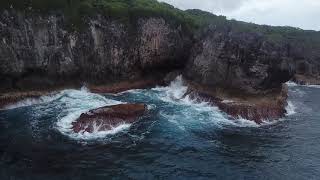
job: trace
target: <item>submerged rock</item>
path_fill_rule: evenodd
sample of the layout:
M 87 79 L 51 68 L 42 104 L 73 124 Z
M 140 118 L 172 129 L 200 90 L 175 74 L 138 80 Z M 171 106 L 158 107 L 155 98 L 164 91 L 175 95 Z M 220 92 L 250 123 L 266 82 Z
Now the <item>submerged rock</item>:
M 87 132 L 92 133 L 95 131 L 102 131 L 111 130 L 112 128 L 124 123 L 132 123 L 136 121 L 141 117 L 147 112 L 147 106 L 143 104 L 121 104 L 119 105 L 108 106 L 92 110 L 88 112 L 81 115 L 78 120 L 72 123 L 73 127 L 72 126 L 73 131 L 77 133 L 82 132 Z

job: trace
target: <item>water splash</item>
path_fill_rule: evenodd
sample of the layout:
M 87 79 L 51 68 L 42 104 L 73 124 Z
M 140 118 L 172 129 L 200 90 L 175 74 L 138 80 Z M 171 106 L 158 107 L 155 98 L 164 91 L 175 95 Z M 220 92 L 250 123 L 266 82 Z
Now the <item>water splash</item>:
M 316 88 L 320 88 L 320 85 L 311 85 L 305 84 L 307 85 L 301 85 L 291 81 L 289 81 L 285 84 L 289 87 L 299 87 L 297 86 L 303 87 Z
M 101 95 L 97 94 L 91 93 L 84 89 L 81 90 L 71 90 L 63 91 L 61 97 L 56 103 L 60 104 L 64 106 L 59 116 L 58 121 L 56 124 L 57 129 L 63 134 L 75 139 L 91 139 L 102 138 L 110 134 L 115 134 L 121 131 L 130 127 L 130 124 L 122 124 L 117 127 L 112 128 L 111 130 L 103 131 L 98 131 L 98 126 L 93 133 L 89 133 L 83 132 L 75 133 L 72 129 L 72 123 L 78 119 L 82 113 L 84 113 L 90 110 L 105 106 L 120 104 L 123 102 L 108 99 Z
M 72 130 L 72 123 L 78 119 L 81 114 L 93 109 L 105 106 L 126 103 L 120 101 L 128 101 L 128 95 L 132 97 L 133 102 L 142 102 L 147 104 L 149 110 L 154 111 L 159 110 L 159 116 L 163 119 L 176 126 L 181 130 L 195 129 L 207 128 L 210 126 L 213 128 L 223 128 L 227 126 L 238 127 L 259 127 L 261 126 L 252 121 L 241 118 L 236 119 L 232 118 L 208 102 L 200 100 L 196 98 L 192 98 L 187 94 L 188 88 L 184 82 L 182 76 L 178 76 L 175 80 L 171 82 L 169 86 L 163 87 L 157 87 L 150 90 L 130 90 L 116 95 L 116 100 L 109 99 L 102 95 L 90 93 L 88 89 L 84 87 L 79 90 L 64 90 L 52 96 L 39 97 L 40 101 L 32 102 L 24 105 L 33 105 L 41 103 L 39 107 L 46 108 L 45 104 L 49 104 L 48 108 L 57 108 L 52 111 L 57 111 L 59 112 L 55 126 L 59 132 L 74 139 L 88 140 L 106 137 L 128 129 L 130 128 L 131 124 L 122 124 L 107 131 L 98 131 L 99 127 L 96 127 L 93 133 L 82 132 L 76 133 Z M 262 125 L 268 124 L 267 122 Z
M 169 86 L 165 87 L 157 87 L 152 89 L 152 90 L 157 91 L 161 93 L 162 91 L 162 94 L 158 97 L 162 100 L 166 102 L 174 103 L 185 100 L 186 103 L 189 99 L 183 98 L 186 93 L 187 93 L 188 87 L 184 85 L 183 79 L 181 75 L 171 82 Z
M 157 96 L 161 101 L 167 102 L 181 108 L 176 108 L 174 114 L 170 115 L 162 112 L 162 116 L 168 119 L 168 121 L 172 123 L 177 125 L 181 129 L 185 129 L 182 124 L 192 123 L 194 122 L 206 125 L 213 124 L 217 127 L 229 126 L 246 127 L 259 127 L 261 126 L 253 121 L 247 120 L 243 118 L 239 118 L 235 120 L 228 117 L 228 115 L 220 111 L 218 107 L 214 106 L 208 102 L 204 101 L 200 101 L 199 98 L 192 98 L 188 95 L 186 95 L 188 88 L 185 84 L 183 80 L 182 76 L 178 76 L 175 80 L 171 82 L 169 86 L 165 87 L 159 87 L 152 89 L 157 92 Z
M 296 114 L 296 110 L 295 112 L 296 108 L 292 102 L 290 101 L 288 101 L 286 108 L 287 113 L 285 114 L 288 116 L 290 116 Z
M 292 81 L 289 81 L 285 83 L 288 87 L 293 87 L 300 86 L 298 84 Z

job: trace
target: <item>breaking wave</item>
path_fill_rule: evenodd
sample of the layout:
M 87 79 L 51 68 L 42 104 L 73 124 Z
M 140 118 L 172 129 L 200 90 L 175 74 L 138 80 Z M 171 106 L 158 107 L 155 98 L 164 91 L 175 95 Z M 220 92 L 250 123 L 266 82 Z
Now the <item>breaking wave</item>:
M 12 108 L 34 105 L 38 105 L 43 108 L 43 107 L 48 108 L 55 112 L 59 112 L 56 118 L 55 127 L 61 133 L 73 139 L 84 140 L 103 138 L 109 135 L 113 135 L 131 128 L 131 124 L 122 124 L 107 131 L 99 131 L 99 127 L 96 127 L 93 133 L 82 132 L 76 133 L 72 130 L 72 123 L 78 119 L 81 114 L 93 109 L 105 106 L 121 104 L 131 101 L 136 102 L 142 102 L 147 104 L 149 110 L 158 112 L 160 120 L 165 120 L 182 130 L 187 130 L 191 128 L 206 128 L 209 126 L 220 128 L 229 127 L 260 127 L 265 125 L 269 125 L 275 123 L 272 121 L 266 121 L 261 125 L 249 120 L 240 117 L 236 119 L 231 118 L 217 107 L 208 102 L 202 101 L 196 98 L 192 98 L 187 94 L 188 88 L 184 82 L 182 76 L 178 76 L 175 80 L 171 82 L 169 86 L 163 87 L 158 87 L 147 90 L 131 90 L 117 94 L 112 98 L 107 95 L 103 95 L 91 93 L 88 89 L 84 87 L 79 90 L 65 90 L 50 96 L 44 96 L 37 99 L 29 99 L 10 106 Z M 293 114 L 295 108 L 290 101 L 287 108 L 288 115 Z
M 121 131 L 130 127 L 130 124 L 123 124 L 112 129 L 107 131 L 98 131 L 99 127 L 96 128 L 93 133 L 89 133 L 83 132 L 75 133 L 72 129 L 72 123 L 79 118 L 81 114 L 86 112 L 90 110 L 105 106 L 111 105 L 122 104 L 122 102 L 108 99 L 103 96 L 98 94 L 90 93 L 85 87 L 80 90 L 68 90 L 61 92 L 61 97 L 56 103 L 61 104 L 63 107 L 62 111 L 59 116 L 58 121 L 56 124 L 57 129 L 63 134 L 67 135 L 72 138 L 77 139 L 91 139 L 102 138 L 106 136 L 111 134 L 115 134 Z
M 296 83 L 292 81 L 289 81 L 285 84 L 289 87 L 297 87 L 298 86 L 303 87 L 316 88 L 320 88 L 320 85 L 301 85 Z
M 61 97 L 61 93 L 57 93 L 57 94 L 48 95 L 46 96 L 42 96 L 38 98 L 29 98 L 25 99 L 13 104 L 5 106 L 4 109 L 14 109 L 22 107 L 32 106 L 33 105 L 37 105 L 50 102 L 55 100 Z
M 218 107 L 214 106 L 208 102 L 204 101 L 199 101 L 199 99 L 194 99 L 187 95 L 188 88 L 185 84 L 183 80 L 182 76 L 178 76 L 175 80 L 171 82 L 169 86 L 165 87 L 158 87 L 151 90 L 158 91 L 157 96 L 162 101 L 174 104 L 180 108 L 175 109 L 175 113 L 170 115 L 162 111 L 162 116 L 168 119 L 168 121 L 178 125 L 183 130 L 181 124 L 188 122 L 195 122 L 202 123 L 205 125 L 209 123 L 214 124 L 219 127 L 222 127 L 226 125 L 230 126 L 245 127 L 259 127 L 259 125 L 253 121 L 241 118 L 235 120 L 231 120 L 226 114 L 220 111 Z
M 320 88 L 320 85 L 305 85 L 306 87 L 315 88 Z
M 58 120 L 56 123 L 56 129 L 63 134 L 75 139 L 91 139 L 102 138 L 108 135 L 112 135 L 122 131 L 129 128 L 132 124 L 122 124 L 107 131 L 98 131 L 98 126 L 93 133 L 74 133 L 72 129 L 72 123 L 79 118 L 81 114 L 93 109 L 105 106 L 111 105 L 122 104 L 122 102 L 108 99 L 103 96 L 98 94 L 90 93 L 86 87 L 82 87 L 80 90 L 76 90 L 70 89 L 61 91 L 51 95 L 46 96 L 42 96 L 38 98 L 29 98 L 8 106 L 4 109 L 13 109 L 22 107 L 33 106 L 40 106 L 40 108 L 35 107 L 35 112 L 38 116 L 51 110 L 54 111 L 60 111 L 60 112 L 57 118 Z M 49 109 L 42 113 L 43 110 L 42 105 Z M 49 106 L 45 106 L 49 104 Z
M 286 113 L 287 111 L 286 115 L 289 116 L 296 114 L 296 110 L 295 112 L 296 108 L 292 102 L 290 101 L 288 101 L 288 103 L 286 107 Z
M 293 87 L 300 86 L 298 84 L 292 81 L 289 81 L 285 83 L 288 87 Z

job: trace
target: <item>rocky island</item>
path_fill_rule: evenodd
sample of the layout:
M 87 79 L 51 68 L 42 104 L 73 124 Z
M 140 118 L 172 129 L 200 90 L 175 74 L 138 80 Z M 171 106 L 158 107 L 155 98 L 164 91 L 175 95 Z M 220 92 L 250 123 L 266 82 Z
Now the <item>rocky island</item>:
M 73 122 L 73 129 L 75 133 L 84 132 L 93 133 L 93 131 L 100 131 L 111 130 L 112 128 L 124 123 L 132 123 L 136 121 L 147 112 L 146 105 L 142 104 L 122 104 L 118 105 L 108 106 L 89 111 L 81 115 L 77 121 Z
M 304 84 L 318 84 L 320 80 L 320 33 L 315 31 L 307 31 L 290 27 L 276 27 L 254 24 L 231 20 L 198 10 L 189 10 L 183 11 L 165 3 L 160 3 L 155 0 L 122 0 L 117 2 L 100 0 L 51 1 L 43 0 L 39 1 L 24 1 L 27 3 L 1 1 L 0 20 L 0 106 L 4 107 L 21 99 L 40 96 L 67 87 L 80 87 L 84 84 L 94 93 L 116 93 L 130 89 L 145 88 L 166 84 L 168 79 L 172 79 L 173 74 L 182 74 L 189 88 L 188 95 L 211 102 L 232 117 L 243 117 L 259 123 L 266 119 L 277 119 L 284 116 L 287 96 L 287 91 L 284 83 L 291 80 Z

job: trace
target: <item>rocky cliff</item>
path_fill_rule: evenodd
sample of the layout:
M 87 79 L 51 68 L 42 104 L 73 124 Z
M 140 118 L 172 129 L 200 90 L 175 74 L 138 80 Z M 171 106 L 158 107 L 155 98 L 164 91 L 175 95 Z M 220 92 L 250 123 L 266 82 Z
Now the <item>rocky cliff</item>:
M 238 90 L 246 93 L 253 94 L 263 93 L 270 90 L 281 88 L 282 83 L 289 81 L 295 75 L 303 74 L 308 80 L 312 77 L 319 77 L 320 73 L 320 48 L 305 47 L 303 43 L 299 43 L 292 41 L 273 42 L 263 34 L 255 32 L 240 32 L 228 27 L 220 27 L 211 26 L 208 30 L 204 31 L 193 47 L 185 72 L 187 78 L 200 84 L 211 87 L 217 87 L 232 90 Z
M 174 25 L 164 18 L 142 16 L 129 22 L 119 20 L 98 14 L 84 18 L 84 27 L 75 31 L 69 29 L 70 23 L 63 13 L 51 13 L 46 14 L 22 12 L 13 9 L 0 11 L 0 92 L 31 89 L 45 89 L 68 85 L 79 85 L 85 83 L 92 85 L 108 85 L 120 82 L 122 84 L 109 87 L 92 87 L 97 92 L 115 92 L 132 87 L 136 88 L 150 86 L 155 83 L 152 79 L 162 79 L 167 73 L 179 70 L 187 80 L 191 88 L 189 92 L 206 98 L 210 96 L 219 107 L 235 117 L 240 115 L 246 118 L 252 118 L 259 122 L 271 113 L 273 118 L 283 116 L 286 97 L 282 84 L 290 80 L 295 80 L 301 83 L 315 83 L 320 82 L 320 46 L 312 42 L 312 35 L 320 36 L 315 32 L 306 33 L 307 39 L 301 39 L 289 37 L 277 41 L 271 39 L 264 33 L 252 31 L 241 31 L 229 25 L 217 26 L 212 23 L 192 32 L 180 23 Z M 225 99 L 232 100 L 232 103 L 223 103 Z M 140 80 L 134 84 L 130 84 L 130 80 Z M 4 99 L 11 99 L 6 95 Z
M 106 17 L 98 15 L 85 19 L 85 27 L 77 31 L 70 31 L 68 28 L 68 22 L 64 16 L 60 14 L 43 15 L 31 13 L 23 13 L 12 10 L 1 12 L 0 21 L 0 70 L 1 90 L 55 86 L 59 84 L 88 82 L 86 83 L 109 83 L 111 82 L 139 78 L 147 76 L 154 76 L 158 73 L 168 72 L 170 70 L 183 67 L 188 56 L 188 52 L 190 44 L 190 38 L 185 34 L 181 28 L 172 26 L 161 18 L 140 18 L 133 24 L 129 25 L 120 21 L 111 20 Z
M 290 79 L 302 84 L 309 83 L 315 84 L 320 82 L 320 46 L 309 47 L 303 41 L 299 43 L 297 39 L 281 41 L 273 41 L 264 34 L 256 32 L 244 32 L 228 26 L 211 26 L 200 33 L 193 46 L 184 73 L 185 78 L 189 81 L 189 91 L 192 95 L 214 104 L 234 118 L 242 117 L 260 123 L 266 119 L 277 119 L 284 116 L 287 97 L 287 89 L 282 85 Z

